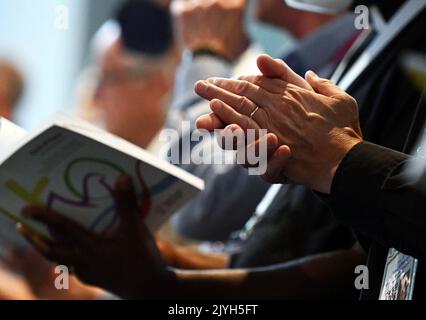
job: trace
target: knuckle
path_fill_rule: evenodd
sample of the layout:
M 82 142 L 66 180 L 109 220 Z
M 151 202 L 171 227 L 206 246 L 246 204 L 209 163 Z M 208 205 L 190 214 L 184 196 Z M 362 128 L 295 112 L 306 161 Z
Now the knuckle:
M 249 107 L 251 106 L 251 101 L 246 97 L 242 97 L 241 96 L 240 101 L 237 112 L 238 111 L 241 112 L 245 110 L 249 111 Z
M 314 112 L 307 112 L 306 114 L 305 112 L 306 120 L 309 122 L 315 122 L 322 119 L 322 116 Z
M 212 87 L 209 85 L 205 87 L 204 91 L 204 95 L 207 97 L 212 97 L 214 92 L 213 91 Z
M 351 108 L 359 109 L 358 108 L 358 104 L 355 98 L 349 95 L 347 95 L 347 100 Z
M 260 86 L 263 82 L 263 76 L 259 75 L 244 75 L 238 77 L 237 80 L 241 81 L 245 81 L 251 84 L 256 84 L 254 85 Z
M 327 86 L 328 85 L 332 84 L 332 83 L 329 79 L 323 78 L 319 78 L 317 82 L 321 85 Z
M 343 127 L 342 129 L 345 134 L 348 135 L 352 135 L 354 133 L 354 129 L 350 127 Z
M 290 84 L 287 88 L 286 92 L 292 99 L 296 99 L 300 98 L 300 90 L 296 87 L 292 85 L 290 87 Z
M 249 86 L 249 82 L 246 80 L 240 80 L 237 85 L 236 88 L 237 93 L 241 94 L 245 94 L 243 93 L 247 92 Z
M 300 91 L 301 90 L 295 90 L 293 94 L 294 100 L 295 98 L 294 104 L 297 104 L 299 107 L 299 104 L 305 100 L 305 93 Z
M 346 103 L 350 102 L 350 98 L 352 97 L 347 94 L 348 93 L 342 92 L 338 92 L 340 93 L 333 94 L 331 97 L 331 98 L 339 100 L 345 103 Z
M 290 108 L 293 108 L 294 106 L 294 101 L 291 97 L 285 96 L 284 95 L 281 99 L 281 103 L 282 109 L 284 113 Z
M 253 83 L 260 87 L 262 87 L 263 86 L 265 82 L 265 78 L 262 76 L 258 75 L 253 77 Z
M 352 112 L 358 112 L 358 104 L 355 98 L 345 93 L 342 93 L 339 98 L 346 107 L 347 108 Z
M 305 110 L 303 106 L 303 100 L 301 96 L 299 96 L 299 93 L 294 93 L 291 98 L 284 99 L 284 103 L 287 111 L 289 113 L 295 114 L 296 113 L 304 113 L 303 111 Z

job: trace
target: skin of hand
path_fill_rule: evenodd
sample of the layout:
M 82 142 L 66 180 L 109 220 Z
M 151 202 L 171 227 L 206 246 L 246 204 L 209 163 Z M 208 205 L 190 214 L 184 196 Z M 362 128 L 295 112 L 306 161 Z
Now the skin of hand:
M 11 272 L 4 265 L 0 264 L 0 300 L 34 300 L 37 298 L 31 291 L 27 284 L 22 278 Z
M 90 233 L 77 223 L 60 214 L 37 207 L 30 207 L 24 208 L 22 215 L 44 224 L 52 230 L 53 234 L 61 234 L 61 240 L 46 239 L 34 234 L 23 226 L 19 226 L 18 231 L 45 257 L 49 260 L 70 267 L 78 278 L 85 283 L 105 289 L 123 298 L 148 298 L 163 297 L 165 290 L 174 279 L 174 273 L 167 268 L 156 246 L 155 241 L 143 222 L 131 179 L 127 177 L 122 177 L 117 180 L 114 193 L 117 213 L 121 219 L 118 227 L 112 231 L 101 234 Z
M 183 246 L 175 245 L 161 239 L 157 238 L 156 243 L 164 259 L 168 265 L 175 268 L 195 270 L 222 269 L 227 267 L 229 256 L 226 254 L 211 254 L 200 252 L 193 248 Z
M 245 0 L 176 0 L 172 2 L 171 10 L 174 19 L 177 41 L 182 49 L 188 49 L 192 51 L 196 51 L 202 49 L 207 49 L 227 59 L 232 61 L 236 59 L 245 51 L 249 44 L 249 41 L 244 28 Z
M 10 267 L 19 272 L 25 280 L 32 293 L 37 299 L 50 300 L 95 300 L 102 296 L 105 293 L 100 289 L 86 285 L 79 281 L 75 276 L 71 276 L 69 280 L 69 289 L 65 290 L 57 290 L 54 285 L 57 274 L 55 274 L 55 264 L 48 261 L 36 251 L 30 248 L 27 248 L 23 250 L 13 250 L 9 255 L 7 263 Z
M 223 131 L 230 130 L 267 129 L 269 133 L 266 137 L 269 150 L 276 150 L 269 155 L 267 171 L 263 178 L 272 183 L 293 183 L 302 184 L 324 193 L 329 193 L 334 175 L 341 161 L 353 146 L 363 141 L 359 121 L 357 101 L 328 80 L 320 78 L 312 72 L 308 72 L 305 79 L 295 75 L 283 61 L 275 60 L 268 56 L 264 55 L 258 58 L 258 66 L 263 75 L 241 77 L 237 80 L 214 78 L 198 82 L 194 90 L 202 97 L 209 100 L 213 114 L 201 117 L 197 122 L 198 128 L 209 130 L 220 129 L 227 125 L 231 125 Z M 250 115 L 258 107 L 260 108 L 251 119 Z
M 341 297 L 341 289 L 353 287 L 353 267 L 365 261 L 365 255 L 360 259 L 351 252 L 337 252 L 269 268 L 262 268 L 250 270 L 229 270 L 189 271 L 166 268 L 155 245 L 155 241 L 142 222 L 135 195 L 129 178 L 122 178 L 117 182 L 116 195 L 117 212 L 121 218 L 121 227 L 111 234 L 93 235 L 74 222 L 57 214 L 35 207 L 29 207 L 24 210 L 23 214 L 45 224 L 54 232 L 61 235 L 61 240 L 48 240 L 35 235 L 21 226 L 19 230 L 45 257 L 64 265 L 73 266 L 76 273 L 85 282 L 102 287 L 124 298 L 141 298 L 154 299 L 158 298 L 203 299 L 212 298 L 216 299 L 291 298 L 317 298 L 326 296 Z

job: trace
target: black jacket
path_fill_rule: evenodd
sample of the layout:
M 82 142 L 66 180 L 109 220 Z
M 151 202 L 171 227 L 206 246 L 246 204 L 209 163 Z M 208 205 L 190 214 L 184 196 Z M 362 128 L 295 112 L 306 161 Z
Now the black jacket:
M 426 117 L 426 105 L 421 93 L 413 85 L 401 69 L 399 62 L 402 55 L 406 50 L 426 52 L 426 37 L 424 25 L 426 15 L 424 11 L 380 56 L 348 92 L 356 98 L 360 106 L 360 118 L 365 140 L 378 144 L 363 143 L 355 147 L 341 163 L 333 184 L 332 193 L 327 200 L 337 220 L 352 228 L 369 256 L 368 261 L 370 276 L 371 289 L 363 293 L 364 298 L 378 299 L 387 250 L 394 247 L 405 253 L 413 255 L 420 259 L 415 298 L 422 297 L 423 280 L 422 263 L 426 247 L 425 237 L 426 231 L 426 215 L 421 214 L 426 210 L 425 199 L 413 185 L 401 180 L 400 167 L 410 158 L 407 154 L 413 149 L 423 130 Z M 349 245 L 351 241 L 347 233 L 329 219 L 326 209 L 309 196 L 310 191 L 302 187 L 291 187 L 282 191 L 281 197 L 276 200 L 264 222 L 260 224 L 255 232 L 252 240 L 248 242 L 242 255 L 234 260 L 233 266 L 253 266 L 259 263 L 277 262 L 294 258 L 308 254 L 333 249 L 331 245 L 335 240 L 334 247 L 344 247 Z M 308 218 L 313 219 L 307 224 Z M 380 145 L 391 149 L 376 146 Z
M 412 83 L 400 67 L 400 56 L 408 50 L 426 53 L 426 34 L 424 26 L 426 16 L 425 11 L 412 23 L 375 64 L 374 70 L 361 81 L 351 93 L 356 97 L 360 106 L 360 118 L 365 140 L 373 143 L 364 142 L 354 147 L 340 164 L 333 182 L 331 194 L 327 200 L 336 218 L 356 231 L 358 239 L 369 255 L 368 262 L 370 273 L 371 289 L 362 293 L 363 298 L 378 299 L 386 257 L 389 248 L 395 248 L 404 253 L 418 257 L 419 263 L 414 298 L 423 298 L 426 291 L 426 284 L 424 280 L 423 263 L 426 253 L 426 195 L 419 189 L 415 179 L 408 181 L 402 173 L 405 164 L 410 161 L 410 156 L 423 132 L 426 118 L 426 101 L 422 93 Z

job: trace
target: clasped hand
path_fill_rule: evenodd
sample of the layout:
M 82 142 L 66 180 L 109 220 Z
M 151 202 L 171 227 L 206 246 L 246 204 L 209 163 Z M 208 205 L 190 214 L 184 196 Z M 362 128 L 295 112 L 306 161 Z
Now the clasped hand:
M 262 176 L 270 183 L 293 183 L 302 184 L 324 193 L 329 193 L 334 175 L 341 160 L 353 146 L 363 140 L 359 123 L 358 108 L 355 99 L 328 80 L 320 78 L 314 72 L 307 72 L 305 79 L 297 75 L 281 60 L 275 60 L 265 54 L 258 58 L 258 66 L 263 75 L 245 76 L 234 79 L 211 78 L 197 83 L 194 88 L 198 95 L 210 101 L 212 113 L 199 118 L 197 122 L 198 128 L 207 130 L 224 129 L 223 134 L 230 130 L 267 129 L 269 133 L 259 139 L 266 139 L 268 147 L 268 163 L 267 172 Z

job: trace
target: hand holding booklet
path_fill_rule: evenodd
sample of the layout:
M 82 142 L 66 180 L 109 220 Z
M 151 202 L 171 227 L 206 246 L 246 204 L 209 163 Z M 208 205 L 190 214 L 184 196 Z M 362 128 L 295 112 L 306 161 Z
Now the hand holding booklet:
M 28 205 L 42 206 L 62 214 L 79 223 L 89 230 L 95 232 L 101 232 L 116 227 L 118 219 L 112 194 L 117 178 L 123 175 L 132 177 L 136 193 L 143 209 L 143 218 L 149 229 L 154 232 L 175 212 L 194 195 L 205 187 L 202 180 L 148 153 L 142 149 L 126 141 L 74 117 L 58 114 L 37 129 L 27 133 L 22 129 L 4 119 L 0 119 L 0 247 L 9 246 L 21 246 L 25 241 L 16 233 L 16 223 L 19 222 L 45 237 L 53 237 L 44 225 L 22 217 L 20 211 Z

